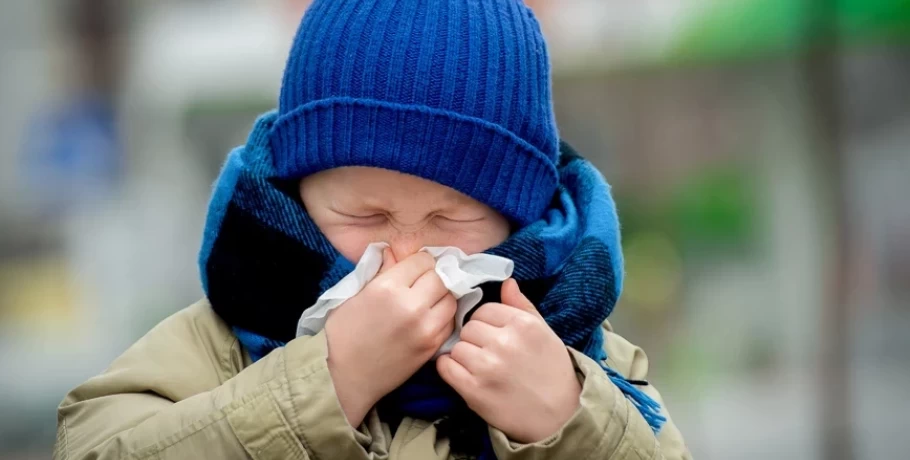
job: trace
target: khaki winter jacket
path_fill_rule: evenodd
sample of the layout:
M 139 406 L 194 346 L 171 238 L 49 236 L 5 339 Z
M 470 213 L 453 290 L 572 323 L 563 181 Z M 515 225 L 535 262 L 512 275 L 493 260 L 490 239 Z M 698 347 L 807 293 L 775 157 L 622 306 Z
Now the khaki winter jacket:
M 436 431 L 439 422 L 405 419 L 394 434 L 374 410 L 356 430 L 348 424 L 336 397 L 327 366 L 326 335 L 299 338 L 253 364 L 229 328 L 213 311 L 207 301 L 202 301 L 164 320 L 111 364 L 110 368 L 71 391 L 59 407 L 55 459 L 326 459 L 455 459 L 447 439 Z M 580 408 L 561 430 L 550 438 L 529 446 L 511 442 L 500 430 L 489 428 L 496 455 L 501 460 L 562 459 L 686 459 L 690 457 L 678 428 L 670 420 L 656 437 L 637 410 L 608 379 L 595 361 L 570 349 L 583 388 Z M 644 352 L 612 332 L 606 323 L 608 364 L 629 379 L 644 380 L 649 366 Z M 649 384 L 643 390 L 661 403 L 660 395 Z

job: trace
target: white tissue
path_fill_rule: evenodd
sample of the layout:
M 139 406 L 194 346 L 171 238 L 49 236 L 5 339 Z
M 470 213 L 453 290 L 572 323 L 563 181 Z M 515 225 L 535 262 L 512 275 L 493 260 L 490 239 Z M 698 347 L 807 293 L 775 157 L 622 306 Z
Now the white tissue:
M 462 250 L 454 247 L 427 247 L 420 250 L 430 254 L 437 260 L 435 271 L 457 301 L 457 308 L 455 320 L 455 331 L 437 352 L 436 356 L 449 352 L 459 339 L 465 315 L 480 302 L 483 294 L 478 286 L 483 283 L 496 281 L 501 282 L 511 277 L 514 265 L 512 261 L 502 257 L 485 254 L 466 255 Z M 297 336 L 310 336 L 315 335 L 324 328 L 329 313 L 347 300 L 360 292 L 367 283 L 375 277 L 381 267 L 383 250 L 389 246 L 385 243 L 372 243 L 367 248 L 364 254 L 352 272 L 318 298 L 314 305 L 305 310 L 298 323 Z

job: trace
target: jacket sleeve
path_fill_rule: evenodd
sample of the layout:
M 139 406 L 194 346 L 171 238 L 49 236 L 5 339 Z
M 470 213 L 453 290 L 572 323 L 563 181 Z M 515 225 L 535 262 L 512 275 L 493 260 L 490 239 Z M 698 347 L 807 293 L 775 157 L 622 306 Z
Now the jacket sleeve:
M 241 371 L 243 358 L 233 334 L 206 332 L 207 326 L 181 312 L 164 321 L 117 359 L 107 371 L 76 388 L 65 397 L 58 410 L 58 432 L 54 459 L 147 459 L 251 458 L 259 460 L 270 459 L 369 458 L 370 440 L 349 426 L 337 400 L 326 364 L 327 348 L 324 334 L 295 340 Z M 233 352 L 218 353 L 219 346 Z M 232 367 L 234 372 L 221 372 Z
M 494 428 L 490 429 L 495 452 L 500 460 L 531 460 L 557 458 L 619 460 L 691 460 L 691 456 L 679 431 L 670 418 L 663 401 L 655 388 L 650 384 L 639 387 L 662 406 L 662 414 L 668 419 L 656 436 L 637 409 L 609 379 L 597 363 L 578 351 L 569 349 L 582 385 L 579 408 L 561 430 L 549 438 L 534 444 L 520 444 L 510 441 L 505 434 Z M 648 362 L 643 351 L 609 330 L 607 325 L 606 340 L 609 359 L 607 364 L 631 380 L 647 380 Z

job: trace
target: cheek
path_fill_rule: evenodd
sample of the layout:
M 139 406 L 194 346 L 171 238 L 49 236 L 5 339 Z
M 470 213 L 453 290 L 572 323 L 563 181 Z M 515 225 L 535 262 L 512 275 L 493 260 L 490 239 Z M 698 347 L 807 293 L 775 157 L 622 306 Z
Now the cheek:
M 498 226 L 482 225 L 483 226 L 469 227 L 461 229 L 447 232 L 446 238 L 448 241 L 444 246 L 454 246 L 463 250 L 468 254 L 473 254 L 482 252 L 499 245 L 505 241 L 508 237 L 508 228 L 499 228 Z
M 359 261 L 368 245 L 381 239 L 375 230 L 363 227 L 342 226 L 334 227 L 329 225 L 322 229 L 325 236 L 341 255 L 350 261 L 355 263 Z

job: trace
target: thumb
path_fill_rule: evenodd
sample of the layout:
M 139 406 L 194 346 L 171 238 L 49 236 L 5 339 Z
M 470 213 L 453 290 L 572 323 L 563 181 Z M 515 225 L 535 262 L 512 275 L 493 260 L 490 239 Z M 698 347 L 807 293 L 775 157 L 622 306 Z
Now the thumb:
M 510 278 L 503 283 L 501 291 L 501 299 L 503 304 L 517 308 L 528 312 L 538 317 L 542 317 L 534 305 L 521 291 L 517 283 L 514 279 Z
M 387 271 L 393 267 L 397 262 L 393 253 L 390 248 L 387 247 L 383 249 L 382 258 L 382 264 L 379 271 L 379 274 L 383 273 Z

